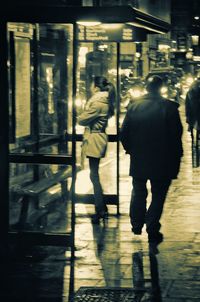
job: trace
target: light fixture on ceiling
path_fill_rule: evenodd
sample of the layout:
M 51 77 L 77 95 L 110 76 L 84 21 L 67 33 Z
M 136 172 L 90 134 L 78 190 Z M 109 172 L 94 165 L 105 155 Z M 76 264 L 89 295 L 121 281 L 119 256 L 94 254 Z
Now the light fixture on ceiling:
M 78 21 L 76 22 L 78 25 L 89 26 L 96 26 L 101 24 L 101 22 L 97 21 Z

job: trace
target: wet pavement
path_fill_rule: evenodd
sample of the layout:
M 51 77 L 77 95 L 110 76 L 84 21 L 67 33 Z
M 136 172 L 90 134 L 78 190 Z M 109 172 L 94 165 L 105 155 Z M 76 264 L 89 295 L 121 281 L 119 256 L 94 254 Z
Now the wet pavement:
M 200 301 L 200 281 L 199 277 L 200 273 L 200 212 L 199 208 L 200 194 L 200 167 L 193 167 L 191 140 L 190 134 L 187 130 L 187 126 L 185 122 L 184 108 L 182 104 L 180 108 L 181 116 L 184 128 L 183 138 L 184 152 L 178 179 L 174 180 L 170 188 L 166 201 L 161 223 L 164 236 L 164 242 L 159 245 L 157 253 L 154 259 L 156 266 L 157 281 L 160 285 L 163 301 Z M 155 271 L 153 275 L 151 269 L 152 264 L 151 258 L 152 252 L 149 247 L 145 230 L 141 236 L 132 235 L 131 231 L 128 214 L 131 189 L 131 179 L 127 177 L 129 156 L 122 154 L 120 160 L 120 210 L 121 214 L 119 218 L 110 216 L 105 226 L 94 226 L 88 227 L 89 223 L 85 218 L 77 218 L 76 236 L 80 249 L 76 254 L 78 258 L 76 262 L 75 288 L 77 289 L 81 286 L 135 287 L 135 279 L 139 278 L 143 288 L 149 288 L 154 281 Z M 137 265 L 140 266 L 141 270 L 134 272 Z
M 135 297 L 126 301 L 142 301 L 185 302 L 200 301 L 200 209 L 199 205 L 200 199 L 200 168 L 195 164 L 197 155 L 192 155 L 191 138 L 185 122 L 184 108 L 182 104 L 179 109 L 184 127 L 183 139 L 184 149 L 184 154 L 178 179 L 174 180 L 168 193 L 161 222 L 162 226 L 161 230 L 164 235 L 164 241 L 156 248 L 148 245 L 147 236 L 144 227 L 142 235 L 134 235 L 131 231 L 128 214 L 131 189 L 131 179 L 128 174 L 129 157 L 122 151 L 120 155 L 120 217 L 116 216 L 116 205 L 109 206 L 109 219 L 98 225 L 92 225 L 89 215 L 94 211 L 93 205 L 76 204 L 76 220 L 75 239 L 76 245 L 75 260 L 72 264 L 70 260 L 70 251 L 59 247 L 49 247 L 43 248 L 39 258 L 24 259 L 22 258 L 10 263 L 7 275 L 6 286 L 1 294 L 4 301 L 69 301 L 69 287 L 76 292 L 81 287 L 112 289 L 127 288 L 135 291 Z M 111 160 L 107 158 L 101 168 L 101 175 L 105 192 L 115 191 L 115 178 L 111 175 L 115 172 Z M 93 296 L 87 301 L 122 301 L 116 298 L 113 300 L 105 297 L 98 300 Z M 86 170 L 81 180 L 78 176 L 80 182 L 84 181 L 84 177 L 89 176 Z M 91 185 L 87 185 L 87 192 L 91 191 Z M 82 298 L 76 301 L 86 301 Z M 72 268 L 70 277 L 70 263 Z

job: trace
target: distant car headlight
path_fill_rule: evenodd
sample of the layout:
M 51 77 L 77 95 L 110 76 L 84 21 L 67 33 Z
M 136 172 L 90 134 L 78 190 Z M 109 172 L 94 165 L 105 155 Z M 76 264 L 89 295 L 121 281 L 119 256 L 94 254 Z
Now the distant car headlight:
M 161 93 L 162 95 L 166 95 L 168 92 L 168 88 L 164 86 L 164 87 L 161 88 Z
M 85 106 L 86 100 L 80 98 L 76 98 L 78 99 L 75 99 L 75 104 L 76 108 L 83 108 Z
M 181 88 L 181 84 L 180 83 L 176 83 L 175 86 L 177 88 Z
M 131 97 L 136 98 L 137 98 L 143 95 L 143 91 L 140 89 L 129 89 L 128 93 L 129 92 L 131 96 Z
M 76 107 L 81 107 L 82 105 L 82 100 L 80 99 L 76 99 L 75 102 Z
M 189 85 L 191 85 L 194 81 L 193 77 L 187 77 L 186 79 L 186 83 Z

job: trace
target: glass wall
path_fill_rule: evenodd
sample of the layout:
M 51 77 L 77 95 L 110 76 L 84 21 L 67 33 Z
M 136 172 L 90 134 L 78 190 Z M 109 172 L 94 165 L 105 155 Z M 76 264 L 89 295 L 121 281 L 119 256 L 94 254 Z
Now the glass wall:
M 142 53 L 134 41 L 138 38 L 132 26 L 121 24 L 103 24 L 95 26 L 81 25 L 77 24 L 77 40 L 73 42 L 73 24 L 54 24 L 8 23 L 8 30 L 9 113 L 10 120 L 9 129 L 9 137 L 10 141 L 9 150 L 12 157 L 9 170 L 10 176 L 10 222 L 11 228 L 28 228 L 33 224 L 28 222 L 31 214 L 31 219 L 42 216 L 43 201 L 61 200 L 65 199 L 66 204 L 69 203 L 71 187 L 72 165 L 75 161 L 75 157 L 72 158 L 73 148 L 72 134 L 73 130 L 73 95 L 76 86 L 75 107 L 77 116 L 82 112 L 91 95 L 91 84 L 95 76 L 105 76 L 114 86 L 116 91 L 115 102 L 115 115 L 109 119 L 108 126 L 106 130 L 109 140 L 106 156 L 100 162 L 100 175 L 104 191 L 108 198 L 110 203 L 116 205 L 119 201 L 119 161 L 121 149 L 119 145 L 119 127 L 122 122 L 130 100 L 128 92 L 136 83 L 140 86 L 140 78 L 138 83 L 139 60 L 135 56 Z M 83 169 L 77 173 L 76 188 L 76 194 L 93 195 L 92 185 L 90 181 L 88 162 L 84 157 L 84 166 L 81 150 L 84 127 L 76 123 L 76 163 Z M 36 207 L 35 213 L 40 212 L 40 214 L 29 213 L 34 203 Z M 44 225 L 39 223 L 39 230 L 48 228 L 46 222 Z M 58 194 L 51 194 L 56 186 Z M 132 93 L 138 93 L 138 85 Z M 49 207 L 53 212 L 53 205 Z M 111 202 L 114 195 L 115 201 Z M 76 59 L 73 54 L 77 54 Z M 58 225 L 58 229 L 63 227 Z
M 10 98 L 10 150 L 12 153 L 19 152 L 37 152 L 57 154 L 67 153 L 67 146 L 64 138 L 65 130 L 71 131 L 72 125 L 72 62 L 73 58 L 72 41 L 72 25 L 42 24 L 34 25 L 30 24 L 8 23 L 9 47 L 9 70 L 10 80 L 9 84 Z
M 8 63 L 9 85 L 9 148 L 11 159 L 9 170 L 9 186 L 10 192 L 9 209 L 9 224 L 11 230 L 21 230 L 63 232 L 67 232 L 71 222 L 71 196 L 72 160 L 68 161 L 72 156 L 72 140 L 66 140 L 66 133 L 72 133 L 72 93 L 73 79 L 72 75 L 73 63 L 73 26 L 69 24 L 39 24 L 17 23 L 8 23 Z M 52 156 L 46 160 L 45 155 Z M 58 161 L 62 155 L 62 162 Z

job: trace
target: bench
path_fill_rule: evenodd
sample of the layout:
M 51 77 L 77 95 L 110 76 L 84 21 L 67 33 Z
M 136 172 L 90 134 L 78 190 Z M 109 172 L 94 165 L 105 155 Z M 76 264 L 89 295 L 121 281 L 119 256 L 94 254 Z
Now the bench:
M 56 205 L 55 201 L 53 204 L 51 202 L 56 200 L 53 197 L 49 198 L 50 194 L 47 194 L 47 199 L 50 202 L 43 207 L 39 207 L 39 195 L 54 186 L 60 183 L 61 184 L 62 198 L 63 203 L 69 198 L 66 181 L 72 176 L 72 166 L 68 166 L 62 169 L 55 173 L 52 173 L 41 179 L 30 184 L 24 186 L 18 185 L 11 186 L 10 191 L 13 195 L 14 192 L 20 198 L 21 204 L 21 209 L 18 222 L 15 226 L 19 229 L 23 229 L 28 226 L 26 223 L 28 218 L 31 223 L 39 226 L 47 223 L 47 214 L 53 211 Z M 31 202 L 34 210 L 29 216 L 30 206 Z M 78 164 L 76 167 L 76 172 L 80 171 L 80 167 Z M 60 205 L 60 199 L 59 201 Z

